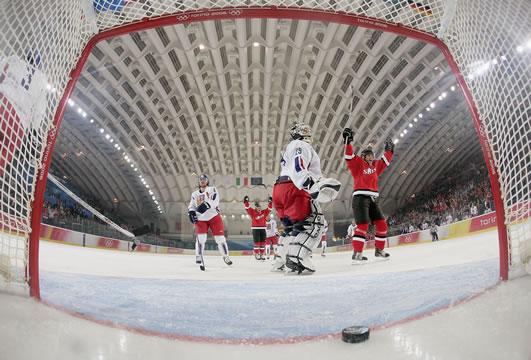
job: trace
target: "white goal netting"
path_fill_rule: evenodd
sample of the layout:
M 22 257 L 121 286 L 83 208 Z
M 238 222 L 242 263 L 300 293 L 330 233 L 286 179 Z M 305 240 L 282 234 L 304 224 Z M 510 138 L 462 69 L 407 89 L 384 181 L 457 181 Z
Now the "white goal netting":
M 46 181 L 46 174 L 39 173 L 51 157 L 50 150 L 58 130 L 55 118 L 72 72 L 89 40 L 97 33 L 150 18 L 172 15 L 176 21 L 200 20 L 207 11 L 217 12 L 219 16 L 244 16 L 248 9 L 262 9 L 264 16 L 278 8 L 363 16 L 384 21 L 437 36 L 446 44 L 466 81 L 479 115 L 481 133 L 485 135 L 492 155 L 488 160 L 498 172 L 508 235 L 510 269 L 513 275 L 520 274 L 529 260 L 531 235 L 530 212 L 530 170 L 531 140 L 530 136 L 531 32 L 531 7 L 526 0 L 416 0 L 211 0 L 181 1 L 151 0 L 0 0 L 0 183 L 2 190 L 0 197 L 0 278 L 16 284 L 27 284 L 31 273 L 28 269 L 29 241 L 31 226 L 32 208 L 38 182 Z

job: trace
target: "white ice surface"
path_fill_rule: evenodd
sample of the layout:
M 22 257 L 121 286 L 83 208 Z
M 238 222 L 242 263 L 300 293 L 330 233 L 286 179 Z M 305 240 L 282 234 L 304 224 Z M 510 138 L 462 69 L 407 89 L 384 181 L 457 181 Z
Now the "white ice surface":
M 208 359 L 310 359 L 531 359 L 531 277 L 527 276 L 501 284 L 472 300 L 441 311 L 436 314 L 385 329 L 372 331 L 370 340 L 362 344 L 346 344 L 335 338 L 319 341 L 281 345 L 224 345 L 181 341 L 141 335 L 124 330 L 100 325 L 74 317 L 29 299 L 0 293 L 0 359 Z M 215 256 L 207 259 L 208 272 L 200 273 L 189 257 L 171 255 L 131 254 L 112 251 L 88 249 L 42 243 L 41 263 L 43 270 L 111 276 L 221 280 L 258 279 L 280 275 L 269 273 L 267 264 L 256 264 L 249 258 L 235 257 L 235 268 L 226 270 Z M 331 254 L 326 258 L 315 257 L 319 272 L 312 276 L 336 276 L 346 273 L 364 274 L 391 272 L 425 268 L 491 259 L 497 256 L 496 234 L 492 232 L 463 239 L 391 249 L 393 258 L 390 262 L 354 267 L 348 264 L 348 253 Z M 278 309 L 279 316 L 286 316 L 284 309 Z
M 40 270 L 96 275 L 140 278 L 222 280 L 252 280 L 268 278 L 279 278 L 278 274 L 270 272 L 270 262 L 257 263 L 252 256 L 241 256 L 233 257 L 234 264 L 230 269 L 223 263 L 220 256 L 205 256 L 206 272 L 200 272 L 195 264 L 195 258 L 191 256 L 168 254 L 136 253 L 70 246 L 40 241 Z M 474 262 L 498 257 L 497 232 L 490 232 L 458 239 L 389 248 L 388 251 L 392 254 L 391 261 L 360 266 L 351 266 L 351 252 L 328 253 L 326 259 L 320 256 L 321 248 L 316 249 L 313 259 L 318 271 L 311 277 L 371 274 L 413 270 Z M 369 258 L 373 257 L 373 250 L 368 249 L 364 252 Z

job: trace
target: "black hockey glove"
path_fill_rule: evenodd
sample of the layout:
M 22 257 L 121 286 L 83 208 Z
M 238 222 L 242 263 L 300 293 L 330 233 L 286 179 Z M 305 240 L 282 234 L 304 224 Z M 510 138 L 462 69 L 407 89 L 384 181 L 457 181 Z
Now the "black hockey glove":
M 388 138 L 385 143 L 384 146 L 385 151 L 395 152 L 394 151 L 394 145 L 393 141 L 389 138 Z
M 207 202 L 203 202 L 202 204 L 198 206 L 196 210 L 200 213 L 202 214 L 212 207 Z
M 352 142 L 353 140 L 353 132 L 351 128 L 346 128 L 343 130 L 342 137 L 343 135 L 344 144 L 348 144 Z
M 198 219 L 195 211 L 191 210 L 189 212 L 189 217 L 190 221 L 194 224 L 197 223 Z
M 243 200 L 245 202 L 249 202 L 249 197 L 246 195 Z

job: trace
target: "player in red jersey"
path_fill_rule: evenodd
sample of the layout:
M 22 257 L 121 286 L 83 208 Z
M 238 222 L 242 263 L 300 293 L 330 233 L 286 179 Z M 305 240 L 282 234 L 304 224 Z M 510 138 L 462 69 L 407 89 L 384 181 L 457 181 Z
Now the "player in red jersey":
M 247 212 L 251 218 L 252 222 L 252 226 L 251 227 L 253 236 L 254 248 L 254 253 L 256 260 L 265 260 L 265 252 L 266 230 L 266 220 L 270 213 L 272 208 L 272 199 L 273 198 L 269 197 L 268 206 L 265 210 L 262 210 L 258 201 L 255 202 L 255 207 L 251 208 L 249 201 L 249 197 L 245 195 L 244 200 L 244 205 Z
M 354 154 L 353 147 L 351 143 L 353 139 L 353 131 L 349 128 L 345 128 L 343 134 L 345 149 L 345 158 L 348 167 L 354 179 L 354 190 L 353 194 L 352 205 L 355 221 L 357 225 L 352 240 L 353 251 L 352 260 L 358 264 L 368 259 L 363 255 L 363 250 L 370 222 L 374 223 L 376 229 L 375 238 L 375 257 L 384 258 L 390 257 L 384 249 L 386 243 L 387 231 L 388 227 L 384 216 L 378 204 L 378 178 L 388 166 L 393 156 L 394 148 L 394 144 L 390 139 L 386 140 L 384 147 L 385 151 L 381 159 L 375 160 L 374 153 L 371 148 L 366 149 L 362 151 L 360 156 Z

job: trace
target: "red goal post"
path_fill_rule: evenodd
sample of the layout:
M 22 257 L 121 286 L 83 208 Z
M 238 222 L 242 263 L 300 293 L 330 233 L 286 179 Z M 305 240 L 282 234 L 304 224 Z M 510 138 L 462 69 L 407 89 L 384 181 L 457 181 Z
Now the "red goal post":
M 5 2 L 0 18 L 0 124 L 2 128 L 0 174 L 2 186 L 1 203 L 0 259 L 10 258 L 7 268 L 9 282 L 29 286 L 31 296 L 39 297 L 38 259 L 39 228 L 47 173 L 61 120 L 69 97 L 90 52 L 96 43 L 110 37 L 154 27 L 199 21 L 246 18 L 280 18 L 334 22 L 386 31 L 434 44 L 442 51 L 454 73 L 469 106 L 489 172 L 497 213 L 500 254 L 500 277 L 504 279 L 522 274 L 529 261 L 531 243 L 529 164 L 529 98 L 531 38 L 531 11 L 525 1 L 439 0 L 418 1 L 406 0 L 273 0 L 269 1 L 235 0 L 160 1 L 116 0 L 52 0 L 48 1 L 27 0 L 18 2 Z

